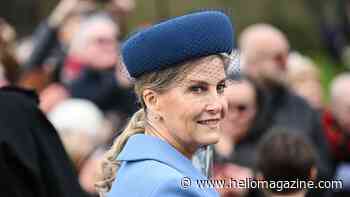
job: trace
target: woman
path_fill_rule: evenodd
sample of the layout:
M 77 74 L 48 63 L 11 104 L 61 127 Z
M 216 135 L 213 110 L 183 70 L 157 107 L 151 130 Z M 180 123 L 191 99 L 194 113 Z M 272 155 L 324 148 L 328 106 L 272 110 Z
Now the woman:
M 206 11 L 183 16 L 161 23 L 134 35 L 126 41 L 122 49 L 123 59 L 131 77 L 135 78 L 135 91 L 143 108 L 134 114 L 126 128 L 116 140 L 102 165 L 104 176 L 104 180 L 97 185 L 102 195 L 111 188 L 108 196 L 148 197 L 159 196 L 218 196 L 214 188 L 200 188 L 195 184 L 195 180 L 202 180 L 207 179 L 191 164 L 191 158 L 196 150 L 200 147 L 218 142 L 220 135 L 220 123 L 224 116 L 227 106 L 223 93 L 225 86 L 224 53 L 231 53 L 233 46 L 233 29 L 229 18 L 221 12 L 213 11 Z
M 222 132 L 222 136 L 219 142 L 215 144 L 214 149 L 214 179 L 224 179 L 228 180 L 232 179 L 241 180 L 245 180 L 253 177 L 253 170 L 244 166 L 236 164 L 237 156 L 241 156 L 245 158 L 243 150 L 247 149 L 240 149 L 236 150 L 236 145 L 240 145 L 241 141 L 245 139 L 251 126 L 254 122 L 255 117 L 258 105 L 257 101 L 258 93 L 257 86 L 250 79 L 245 76 L 241 77 L 239 82 L 228 86 L 224 93 L 228 103 L 228 110 L 224 119 L 221 124 Z M 219 191 L 221 197 L 244 196 L 248 193 L 248 188 L 220 188 Z M 237 154 L 237 152 L 242 154 Z

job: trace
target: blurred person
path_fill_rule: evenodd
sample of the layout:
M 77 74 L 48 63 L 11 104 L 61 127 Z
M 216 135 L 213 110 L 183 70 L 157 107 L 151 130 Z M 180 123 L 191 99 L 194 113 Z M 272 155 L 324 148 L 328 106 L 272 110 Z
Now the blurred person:
M 227 15 L 217 11 L 203 11 L 181 16 L 161 23 L 135 34 L 124 43 L 122 50 L 123 59 L 131 77 L 135 78 L 135 91 L 139 99 L 142 108 L 134 114 L 124 131 L 119 135 L 114 144 L 107 154 L 103 163 L 103 180 L 97 184 L 102 196 L 128 196 L 132 197 L 141 196 L 219 196 L 213 188 L 200 189 L 194 185 L 186 189 L 180 188 L 180 180 L 185 176 L 195 179 L 207 179 L 193 165 L 191 159 L 194 153 L 200 148 L 218 142 L 220 135 L 220 122 L 225 116 L 227 104 L 223 95 L 225 86 L 225 56 L 220 53 L 231 53 L 233 46 L 233 27 Z
M 120 29 L 120 31 L 119 38 L 123 38 L 126 35 L 127 31 L 127 20 L 134 9 L 135 11 L 136 4 L 135 0 L 108 0 L 103 2 L 105 2 L 105 10 L 112 15 L 113 18 L 118 22 Z
M 287 39 L 281 31 L 271 25 L 265 24 L 256 24 L 246 28 L 242 33 L 240 37 L 239 44 L 243 58 L 243 72 L 257 82 L 259 88 L 261 92 L 259 99 L 261 104 L 256 116 L 257 118 L 254 123 L 247 136 L 236 148 L 236 154 L 241 156 L 237 157 L 237 161 L 246 166 L 254 166 L 256 157 L 256 146 L 262 135 L 272 128 L 278 127 L 286 128 L 292 131 L 299 132 L 306 138 L 311 141 L 317 152 L 317 165 L 319 172 L 319 178 L 325 178 L 332 179 L 334 172 L 334 168 L 332 164 L 327 142 L 324 135 L 319 114 L 308 105 L 305 100 L 294 94 L 287 86 L 287 61 L 289 49 L 289 44 Z M 323 191 L 316 191 L 321 193 Z
M 335 177 L 338 179 L 343 180 L 344 186 L 343 190 L 336 191 L 336 196 L 349 196 L 350 192 L 350 181 L 349 177 L 350 171 L 350 108 L 350 72 L 345 72 L 347 73 L 342 73 L 335 77 L 331 84 L 330 99 L 331 97 L 329 108 L 324 112 L 323 117 L 323 125 L 325 129 L 325 134 L 330 145 L 331 151 L 333 155 L 335 164 L 337 168 Z
M 221 125 L 223 132 L 223 136 L 220 140 L 215 146 L 218 154 L 222 154 L 222 156 L 229 156 L 233 151 L 234 147 L 227 148 L 228 146 L 232 146 L 242 140 L 248 132 L 249 128 L 253 121 L 255 117 L 257 105 L 257 99 L 256 90 L 253 84 L 247 79 L 244 79 L 232 84 L 227 87 L 224 94 L 227 99 L 228 103 L 228 111 L 226 116 Z M 219 147 L 222 145 L 224 147 Z
M 38 99 L 34 92 L 22 90 L 15 88 L 7 87 L 0 89 L 0 127 L 1 131 L 0 140 L 0 172 L 1 176 L 0 183 L 0 196 L 23 197 L 23 196 L 34 197 L 85 197 L 86 195 L 80 187 L 76 173 L 64 149 L 56 131 L 44 115 L 38 108 Z
M 13 27 L 9 24 L 8 24 L 6 20 L 2 18 L 0 18 L 0 45 L 3 47 L 7 47 L 9 45 L 13 44 L 16 38 L 16 33 Z
M 240 80 L 229 85 L 225 90 L 224 94 L 227 99 L 228 105 L 228 111 L 221 125 L 222 131 L 221 137 L 219 141 L 215 146 L 214 165 L 214 179 L 223 179 L 230 180 L 231 178 L 237 180 L 243 180 L 254 177 L 252 169 L 236 164 L 234 160 L 235 158 L 235 145 L 240 143 L 245 137 L 255 118 L 258 103 L 257 102 L 257 91 L 256 87 L 250 79 L 245 77 Z M 242 196 L 247 195 L 248 189 L 240 188 L 231 188 L 229 189 L 220 189 L 219 192 L 222 197 L 227 197 Z
M 287 60 L 289 49 L 289 44 L 287 39 L 281 31 L 274 27 L 268 24 L 255 24 L 250 26 L 243 30 L 240 36 L 239 41 L 239 46 L 241 51 L 243 62 L 242 68 L 244 73 L 264 86 L 268 86 L 276 83 L 286 83 L 287 65 Z
M 10 84 L 15 84 L 17 81 L 21 72 L 20 68 L 15 56 L 15 52 L 14 48 L 16 36 L 16 32 L 15 29 L 2 18 L 0 18 L 0 65 L 2 68 L 3 80 Z
M 324 106 L 323 104 L 322 97 L 323 95 L 320 76 L 320 71 L 313 61 L 309 58 L 298 53 L 294 52 L 288 55 L 287 70 L 288 86 L 298 95 L 306 100 L 312 107 L 318 111 L 322 111 Z
M 90 153 L 98 146 L 105 143 L 108 140 L 111 133 L 103 114 L 97 106 L 88 100 L 78 99 L 74 99 L 70 98 L 60 103 L 56 106 L 47 114 L 48 118 L 58 132 L 68 154 L 71 158 L 78 172 Z
M 25 63 L 29 58 L 33 49 L 33 41 L 31 36 L 27 36 L 25 37 L 20 39 L 16 41 L 15 51 L 16 57 L 17 60 L 20 65 L 24 65 Z
M 100 14 L 91 15 L 82 22 L 77 32 L 73 35 L 72 42 L 69 48 L 68 55 L 64 66 L 62 75 L 61 75 L 63 82 L 69 82 L 76 79 L 81 73 L 82 69 L 87 68 L 93 70 L 101 70 L 112 69 L 117 64 L 119 52 L 118 48 L 119 44 L 117 37 L 119 33 L 119 29 L 116 23 L 105 13 L 98 13 Z
M 350 83 L 350 72 L 345 72 L 347 73 L 342 73 L 337 76 L 336 77 L 333 81 L 331 85 L 331 92 L 330 111 L 333 116 L 335 122 L 333 122 L 335 127 L 345 134 L 350 134 L 350 99 L 349 101 L 350 91 L 349 87 Z M 350 156 L 348 155 L 343 155 L 346 156 Z
M 238 182 L 238 181 L 242 181 L 250 179 L 253 180 L 254 176 L 254 173 L 252 169 L 233 163 L 222 163 L 219 165 L 215 165 L 214 163 L 214 175 L 213 179 L 216 180 L 223 180 L 230 181 L 234 180 Z M 217 188 L 217 189 L 220 194 L 221 197 L 242 197 L 247 196 L 247 195 L 250 189 L 242 187 L 222 188 Z
M 341 161 L 350 161 L 350 143 L 349 139 L 350 133 L 350 88 L 350 73 L 346 72 L 338 75 L 331 83 L 330 100 L 330 105 L 328 110 L 324 113 L 323 120 L 327 138 L 330 142 L 332 151 L 335 156 L 336 160 Z
M 70 98 L 71 97 L 69 92 L 68 91 L 65 87 L 58 83 L 52 83 L 43 90 L 41 91 L 39 96 L 40 100 L 39 108 L 46 114 L 51 112 L 54 108 L 62 102 Z
M 6 86 L 8 85 L 8 81 L 5 75 L 5 72 L 3 67 L 1 63 L 0 66 L 0 87 Z
M 105 150 L 100 148 L 96 150 L 95 150 L 82 166 L 79 175 L 79 180 L 82 187 L 82 188 L 90 194 L 94 196 L 98 196 L 98 193 L 95 187 L 95 183 L 100 180 L 101 180 L 102 176 L 101 162 L 102 162 Z
M 66 54 L 67 49 L 71 42 L 72 36 L 79 26 L 81 19 L 88 13 L 94 10 L 95 6 L 93 1 L 73 0 L 60 0 L 57 5 L 48 17 L 48 18 L 41 22 L 31 37 L 29 44 L 29 47 L 25 47 L 21 50 L 30 50 L 28 51 L 19 51 L 18 58 L 25 58 L 21 60 L 25 71 L 21 78 L 20 85 L 29 88 L 33 88 L 40 92 L 42 90 L 53 81 L 55 82 L 60 81 L 59 76 Z
M 135 112 L 137 107 L 136 98 L 131 89 L 131 81 L 123 64 L 120 58 L 118 35 L 119 31 L 118 25 L 114 23 L 110 16 L 105 13 L 99 13 L 86 18 L 82 23 L 78 31 L 73 37 L 72 43 L 70 47 L 66 63 L 61 74 L 63 83 L 65 83 L 68 91 L 73 98 L 81 98 L 90 100 L 100 108 L 115 125 L 116 129 L 120 128 L 131 114 Z
M 268 133 L 263 137 L 258 147 L 256 171 L 257 171 L 257 179 L 261 181 L 266 181 L 269 183 L 281 181 L 315 181 L 317 175 L 316 158 L 317 156 L 312 144 L 297 132 L 292 132 L 281 129 L 277 129 L 282 131 L 275 130 Z M 295 188 L 277 187 L 275 188 L 264 188 L 264 196 L 269 197 L 280 197 L 284 196 L 289 197 L 302 197 L 306 196 L 307 188 Z
M 47 112 L 60 101 L 62 97 L 67 97 L 69 96 L 86 98 L 93 99 L 87 96 L 95 96 L 90 93 L 101 84 L 95 83 L 96 80 L 101 81 L 100 77 L 95 78 L 94 72 L 89 72 L 93 66 L 94 69 L 101 65 L 113 69 L 114 64 L 116 64 L 118 51 L 116 38 L 118 30 L 114 23 L 107 15 L 101 14 L 89 16 L 82 19 L 79 15 L 79 22 L 74 22 L 79 24 L 74 33 L 69 33 L 65 32 L 64 35 L 68 34 L 70 45 L 67 57 L 65 57 L 62 63 L 63 64 L 57 71 L 57 81 L 46 86 L 41 92 L 42 108 Z M 70 12 L 74 12 L 73 7 L 79 5 L 79 1 L 75 0 L 71 2 L 63 0 L 60 5 L 56 9 L 60 12 L 54 12 L 52 16 L 68 17 Z M 85 84 L 84 77 L 91 73 L 93 82 L 89 81 L 95 88 L 88 90 L 92 87 Z M 113 84 L 113 74 L 111 71 L 107 80 L 103 76 L 103 81 L 109 84 Z M 71 87 L 71 83 L 79 77 L 82 78 L 83 85 L 78 84 Z M 82 67 L 90 69 L 87 73 L 82 74 Z M 61 11 L 67 14 L 68 16 L 62 15 Z M 107 51 L 105 46 L 109 46 L 111 46 Z M 91 80 L 91 75 L 87 77 Z M 79 94 L 83 91 L 83 95 Z M 103 43 L 98 43 L 102 40 Z
M 25 63 L 24 67 L 30 69 L 30 68 L 39 67 L 45 66 L 49 58 L 54 59 L 58 63 L 62 64 L 63 59 L 65 55 L 66 50 L 69 46 L 71 42 L 73 36 L 75 32 L 79 29 L 80 23 L 85 14 L 91 12 L 95 9 L 94 5 L 92 1 L 72 0 L 60 0 L 57 5 L 48 17 L 48 18 L 41 23 L 38 27 L 34 33 L 32 37 L 33 47 L 33 51 L 31 51 L 31 54 Z M 61 66 L 59 65 L 50 65 L 53 66 Z
M 66 87 L 62 84 L 62 80 L 60 77 L 64 64 L 67 49 L 71 43 L 72 38 L 75 33 L 79 29 L 81 21 L 86 17 L 85 15 L 95 9 L 93 1 L 71 0 L 60 0 L 55 8 L 47 19 L 41 23 L 29 41 L 29 49 L 33 48 L 27 60 L 25 60 L 24 67 L 25 71 L 22 76 L 19 85 L 23 87 L 34 89 L 40 93 L 40 108 L 47 114 L 56 105 L 70 96 L 70 93 Z

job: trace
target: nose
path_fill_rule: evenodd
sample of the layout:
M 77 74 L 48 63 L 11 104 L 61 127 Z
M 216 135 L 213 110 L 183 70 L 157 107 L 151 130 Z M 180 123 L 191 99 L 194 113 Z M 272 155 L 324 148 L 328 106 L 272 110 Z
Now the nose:
M 214 115 L 218 113 L 222 113 L 222 117 L 221 115 L 222 119 L 226 113 L 227 109 L 227 102 L 224 97 L 221 96 L 216 94 L 217 95 L 212 96 L 210 100 L 206 106 L 206 111 L 210 112 L 209 113 Z
M 220 112 L 222 109 L 222 105 L 218 102 L 214 102 L 216 103 L 212 103 L 207 105 L 206 110 L 212 114 L 216 114 Z

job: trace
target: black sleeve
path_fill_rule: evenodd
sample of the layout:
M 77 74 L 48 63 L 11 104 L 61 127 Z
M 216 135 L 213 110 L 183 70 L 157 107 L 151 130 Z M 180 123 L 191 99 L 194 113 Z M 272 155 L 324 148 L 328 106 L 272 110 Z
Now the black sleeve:
M 56 131 L 42 112 L 38 109 L 36 99 L 30 99 L 21 93 L 17 93 L 13 90 L 7 91 L 0 88 L 0 127 L 1 131 L 0 140 L 0 173 L 1 177 L 0 184 L 0 196 L 16 196 L 55 197 L 82 197 L 86 195 L 81 188 L 78 181 L 78 177 L 75 172 L 73 166 L 64 149 Z
M 0 172 L 1 176 L 0 183 L 0 196 L 10 196 L 17 197 L 26 196 L 30 197 L 35 196 L 40 197 L 46 195 L 40 176 L 40 168 L 38 155 L 36 149 L 35 141 L 31 133 L 27 115 L 31 115 L 24 109 L 30 106 L 35 106 L 37 100 L 33 99 L 25 99 L 24 92 L 23 93 L 23 97 L 13 93 L 15 89 L 0 89 L 0 127 L 1 131 L 0 140 Z
M 5 196 L 20 197 L 24 196 L 29 197 L 37 197 L 46 196 L 44 189 L 44 183 L 40 181 L 40 173 L 38 165 L 35 161 L 35 155 L 22 155 L 19 153 L 24 152 L 21 148 L 14 147 L 10 144 L 6 142 L 2 141 L 0 144 L 0 170 L 1 174 L 0 185 L 0 196 Z M 35 154 L 35 151 L 31 150 L 31 146 L 26 147 L 26 151 L 31 152 Z M 23 148 L 25 148 L 23 143 Z M 27 142 L 29 141 L 27 138 Z
M 39 26 L 35 31 L 33 35 L 33 50 L 28 60 L 25 64 L 24 67 L 29 70 L 35 68 L 42 66 L 44 62 L 49 56 L 51 51 L 55 48 L 60 47 L 59 41 L 57 35 L 57 29 L 49 26 L 46 20 L 39 25 Z

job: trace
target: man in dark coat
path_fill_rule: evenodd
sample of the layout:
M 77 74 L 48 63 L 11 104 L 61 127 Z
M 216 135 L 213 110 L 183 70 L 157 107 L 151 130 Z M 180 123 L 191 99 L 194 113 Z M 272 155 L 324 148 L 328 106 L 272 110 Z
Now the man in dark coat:
M 243 58 L 243 69 L 244 73 L 256 82 L 259 90 L 258 97 L 258 108 L 255 122 L 247 136 L 236 148 L 235 158 L 238 163 L 245 166 L 254 167 L 256 156 L 256 146 L 264 133 L 274 128 L 284 128 L 301 134 L 312 143 L 317 153 L 317 162 L 318 174 L 320 179 L 332 179 L 334 172 L 334 168 L 332 164 L 327 142 L 322 129 L 320 115 L 309 106 L 306 101 L 292 93 L 287 86 L 286 79 L 287 69 L 286 65 L 289 49 L 288 41 L 284 34 L 276 28 L 270 25 L 264 24 L 258 24 L 249 27 L 242 32 L 239 43 Z
M 38 108 L 38 99 L 34 92 L 21 90 L 13 88 L 2 88 L 0 91 L 0 129 L 1 133 L 0 138 L 0 172 L 1 176 L 0 183 L 0 196 L 23 197 L 84 197 L 86 196 L 80 186 L 72 165 L 64 149 L 57 133 L 45 116 Z

